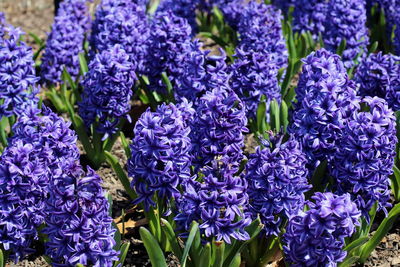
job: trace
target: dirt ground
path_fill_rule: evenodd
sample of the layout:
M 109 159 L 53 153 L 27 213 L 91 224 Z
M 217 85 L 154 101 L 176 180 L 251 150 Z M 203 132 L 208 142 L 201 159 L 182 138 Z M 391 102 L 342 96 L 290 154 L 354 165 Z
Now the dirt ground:
M 15 26 L 19 27 L 27 33 L 31 32 L 37 35 L 41 38 L 45 39 L 53 21 L 54 13 L 53 4 L 53 0 L 0 0 L 0 11 L 5 13 L 7 21 Z M 400 267 L 400 251 L 399 247 L 400 241 L 400 221 L 392 229 L 390 234 L 386 236 L 372 254 L 369 260 L 364 266 L 373 267 L 371 266 L 388 267 L 395 266 Z M 122 209 L 127 210 L 133 207 L 118 179 L 110 168 L 103 166 L 98 172 L 104 180 L 104 187 L 113 197 L 114 202 L 113 207 L 113 218 L 120 217 Z M 125 266 L 131 267 L 136 266 L 150 266 L 146 252 L 142 243 L 139 239 L 138 229 L 134 229 L 129 235 L 124 237 L 124 242 L 130 242 L 131 244 L 125 264 Z M 10 267 L 49 266 L 41 255 L 43 254 L 43 247 L 37 247 L 37 253 L 22 261 L 18 264 L 9 263 Z M 127 160 L 119 141 L 112 152 L 120 158 L 122 164 L 125 164 Z M 143 218 L 141 212 L 135 212 L 129 215 L 131 220 L 139 220 Z M 247 142 L 253 145 L 252 138 L 248 138 Z M 176 265 L 173 259 L 170 259 L 171 265 Z M 27 36 L 28 43 L 33 40 Z

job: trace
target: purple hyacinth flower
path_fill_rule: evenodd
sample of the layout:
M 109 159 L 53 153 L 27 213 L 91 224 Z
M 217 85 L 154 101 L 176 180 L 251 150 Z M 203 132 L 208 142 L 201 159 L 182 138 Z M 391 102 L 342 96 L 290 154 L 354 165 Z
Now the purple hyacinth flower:
M 282 144 L 282 138 L 275 137 L 267 148 L 263 148 L 257 147 L 255 153 L 250 155 L 246 167 L 246 172 L 245 177 L 249 185 L 247 190 L 249 197 L 249 210 L 253 218 L 260 216 L 261 221 L 264 225 L 264 230 L 267 236 L 272 235 L 279 236 L 282 219 L 287 218 L 303 209 L 305 200 L 304 193 L 308 191 L 311 187 L 308 183 L 308 170 L 306 167 L 307 160 L 305 155 L 300 148 L 300 143 L 292 137 L 286 142 Z
M 155 112 L 151 112 L 150 109 L 143 113 L 136 124 L 134 130 L 134 138 L 131 145 L 132 154 L 128 162 L 128 170 L 129 176 L 133 178 L 131 185 L 138 195 L 135 203 L 144 203 L 146 210 L 155 205 L 154 196 L 168 204 L 171 198 L 179 196 L 178 186 L 190 178 L 191 155 L 190 157 L 191 142 L 189 136 L 190 130 L 188 123 L 189 117 L 193 116 L 194 110 L 184 101 L 184 105 L 180 105 L 176 106 L 173 104 L 159 106 Z
M 51 181 L 50 186 L 50 196 L 46 201 L 45 211 L 49 214 L 46 218 L 46 226 L 43 231 L 48 235 L 48 240 L 46 243 L 46 254 L 52 259 L 54 266 L 75 266 L 78 264 L 89 265 L 97 267 L 111 267 L 118 258 L 118 254 L 113 248 L 116 243 L 114 239 L 114 234 L 116 230 L 112 225 L 113 221 L 109 213 L 109 204 L 105 196 L 101 184 L 101 179 L 90 167 L 86 175 L 80 168 L 71 170 L 65 169 L 61 176 Z
M 96 130 L 104 134 L 104 138 L 111 136 L 117 132 L 120 121 L 124 118 L 130 119 L 128 114 L 130 110 L 130 100 L 133 94 L 132 89 L 137 78 L 134 69 L 134 65 L 130 60 L 129 56 L 120 45 L 116 45 L 109 50 L 105 50 L 96 56 L 89 65 L 89 72 L 86 74 L 82 83 L 84 89 L 81 102 L 79 104 L 79 113 L 88 129 L 92 125 L 96 125 Z
M 239 46 L 244 50 L 251 50 L 264 53 L 265 54 L 271 54 L 273 61 L 275 61 L 279 69 L 287 65 L 288 57 L 288 53 L 285 39 L 283 35 L 281 23 L 282 17 L 280 10 L 273 6 L 252 1 L 246 6 L 242 12 L 243 13 L 238 27 L 238 31 L 240 35 L 240 42 Z
M 270 102 L 274 99 L 280 102 L 281 97 L 280 90 L 278 83 L 278 72 L 279 68 L 271 55 L 272 54 L 262 53 L 252 50 L 247 50 L 244 48 L 239 47 L 236 49 L 235 60 L 231 67 L 232 72 L 231 85 L 232 89 L 237 93 L 239 97 L 244 103 L 246 107 L 246 113 L 248 118 L 255 118 L 256 116 L 258 105 L 260 103 L 262 96 L 264 96 L 268 107 Z
M 309 209 L 306 212 L 300 211 L 295 215 L 290 218 L 284 236 L 283 240 L 285 244 L 284 250 L 286 261 L 292 266 L 335 266 L 344 260 L 347 254 L 343 249 L 345 245 L 344 238 L 349 237 L 356 231 L 356 226 L 360 225 L 359 221 L 361 213 L 357 208 L 356 204 L 352 202 L 349 194 L 338 196 L 329 192 L 325 193 L 317 192 L 312 198 L 313 202 L 308 202 Z
M 95 53 L 100 53 L 113 47 L 117 44 L 121 45 L 129 56 L 131 61 L 135 64 L 135 71 L 143 75 L 146 71 L 146 59 L 148 54 L 147 45 L 147 41 L 149 37 L 149 25 L 147 16 L 146 16 L 144 7 L 140 4 L 136 4 L 129 0 L 119 0 L 115 1 L 107 0 L 103 0 L 96 10 L 96 18 L 93 24 L 91 37 L 92 57 L 93 57 Z
M 366 13 L 365 1 L 361 0 L 330 0 L 327 7 L 327 17 L 325 21 L 325 30 L 323 37 L 326 49 L 330 50 L 330 51 L 335 53 L 344 39 L 346 42 L 346 47 L 343 53 L 342 59 L 346 68 L 352 68 L 355 64 L 354 60 L 361 55 L 361 57 L 365 56 L 369 42 L 368 29 L 366 25 L 367 20 Z
M 312 0 L 314 1 L 306 0 L 295 0 L 295 6 L 293 14 L 293 30 L 302 33 L 309 31 L 312 35 L 314 40 L 318 40 L 320 32 L 322 35 L 325 31 L 325 22 L 328 10 L 327 1 L 323 0 Z
M 391 108 L 395 111 L 400 110 L 400 58 L 391 54 L 383 54 L 380 52 L 377 54 L 371 54 L 365 59 L 361 63 L 358 67 L 354 79 L 359 86 L 359 94 L 362 96 L 377 96 L 386 100 Z
M 192 222 L 197 221 L 200 225 L 200 229 L 204 236 L 210 240 L 214 238 L 218 241 L 224 241 L 230 245 L 231 239 L 242 240 L 248 240 L 250 237 L 244 228 L 250 224 L 251 218 L 243 211 L 248 202 L 248 196 L 246 192 L 247 184 L 245 179 L 234 175 L 235 170 L 225 166 L 221 168 L 215 160 L 211 167 L 202 169 L 202 182 L 191 180 L 184 184 L 184 191 L 181 197 L 177 201 L 177 205 L 179 212 L 175 219 L 177 223 L 184 231 L 188 231 Z
M 323 49 L 310 54 L 307 58 L 303 60 L 304 64 L 296 90 L 297 100 L 292 118 L 293 122 L 288 130 L 300 141 L 309 161 L 309 166 L 312 170 L 321 161 L 328 160 L 337 149 L 337 143 L 348 118 L 355 109 L 357 109 L 359 100 L 356 94 L 356 87 L 354 83 L 349 80 L 342 62 L 340 61 L 340 57 Z
M 248 130 L 246 127 L 247 123 L 247 119 L 245 115 L 245 107 L 237 95 L 231 89 L 225 89 L 221 87 L 217 87 L 200 98 L 197 105 L 195 117 L 191 125 L 192 130 L 191 137 L 193 144 L 193 148 L 192 152 L 194 156 L 193 162 L 199 168 L 211 163 L 216 159 L 221 159 L 224 163 L 238 167 L 244 156 L 242 150 L 244 146 L 244 135 Z
M 34 86 L 38 80 L 35 74 L 33 55 L 32 49 L 25 43 L 19 40 L 23 37 L 23 32 L 19 29 L 6 24 L 4 16 L 3 17 L 0 28 L 4 35 L 2 37 L 0 31 L 0 97 L 3 101 L 0 105 L 0 119 L 4 116 L 9 117 L 15 115 L 19 115 L 24 111 L 27 106 L 38 102 L 36 95 L 39 89 Z
M 369 218 L 368 212 L 375 203 L 378 202 L 378 209 L 385 209 L 389 205 L 390 191 L 389 186 L 390 182 L 389 177 L 393 172 L 392 170 L 396 153 L 395 149 L 397 141 L 396 132 L 396 119 L 393 112 L 384 100 L 376 97 L 365 97 L 362 102 L 362 106 L 365 105 L 369 108 L 368 111 L 358 110 L 353 113 L 343 131 L 342 137 L 338 143 L 338 151 L 333 155 L 333 159 L 331 165 L 331 174 L 336 180 L 339 193 L 349 193 L 365 217 Z

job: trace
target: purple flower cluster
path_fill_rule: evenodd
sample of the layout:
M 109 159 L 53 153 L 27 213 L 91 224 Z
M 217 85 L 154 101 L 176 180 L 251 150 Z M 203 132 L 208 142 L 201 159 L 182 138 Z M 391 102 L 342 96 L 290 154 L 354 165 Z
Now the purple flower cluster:
M 291 217 L 287 226 L 284 236 L 284 250 L 287 262 L 292 266 L 336 266 L 336 264 L 343 261 L 347 253 L 343 250 L 345 243 L 344 238 L 349 237 L 356 231 L 356 227 L 361 214 L 356 205 L 351 200 L 348 194 L 338 196 L 329 192 L 325 193 L 321 193 L 317 192 L 312 198 L 314 202 L 308 202 L 309 210 L 304 212 L 300 211 L 297 215 Z
M 361 63 L 358 67 L 354 79 L 360 85 L 359 94 L 362 96 L 377 96 L 386 99 L 390 107 L 395 111 L 400 109 L 400 58 L 391 54 L 384 54 L 380 52 L 377 54 L 371 54 L 365 59 Z
M 337 140 L 340 138 L 341 132 L 349 116 L 358 106 L 358 100 L 355 85 L 352 81 L 349 81 L 342 62 L 340 61 L 340 57 L 322 49 L 312 53 L 305 59 L 302 72 L 300 75 L 298 85 L 296 89 L 297 101 L 293 115 L 293 123 L 289 129 L 301 143 L 303 148 L 307 155 L 311 169 L 319 162 L 329 158 L 335 151 L 337 147 Z
M 259 215 L 263 224 L 267 236 L 272 235 L 279 235 L 282 218 L 288 218 L 292 215 L 303 209 L 305 199 L 304 193 L 310 189 L 307 179 L 309 174 L 306 165 L 307 161 L 298 141 L 291 137 L 288 141 L 282 144 L 282 138 L 274 140 L 265 148 L 257 147 L 255 153 L 250 155 L 246 167 L 246 173 L 245 177 L 249 185 L 247 190 L 249 197 L 249 210 L 255 219 Z
M 153 198 L 156 195 L 161 200 L 168 202 L 170 198 L 179 196 L 180 193 L 177 187 L 190 178 L 191 155 L 190 157 L 191 142 L 189 137 L 190 129 L 187 123 L 188 117 L 193 115 L 194 111 L 189 105 L 176 106 L 172 104 L 167 105 L 163 104 L 157 108 L 156 112 L 151 112 L 149 108 L 139 119 L 134 128 L 134 138 L 131 147 L 132 155 L 128 162 L 128 170 L 129 176 L 133 178 L 131 185 L 137 193 L 138 197 L 134 203 L 139 203 L 144 202 L 146 210 L 156 205 Z
M 86 0 L 69 0 L 62 3 L 52 26 L 52 30 L 47 41 L 45 51 L 42 57 L 41 73 L 42 83 L 55 84 L 62 82 L 62 73 L 65 68 L 74 80 L 78 76 L 80 67 L 78 54 L 83 52 L 83 45 L 85 34 L 90 26 L 90 19 L 89 12 L 86 5 Z
M 355 202 L 364 215 L 368 218 L 368 212 L 377 201 L 379 209 L 389 205 L 388 201 L 390 197 L 389 180 L 392 170 L 396 153 L 395 149 L 397 141 L 396 134 L 396 118 L 384 100 L 376 97 L 366 97 L 361 103 L 369 107 L 369 111 L 364 111 L 360 110 L 353 113 L 343 132 L 342 138 L 338 144 L 338 150 L 334 155 L 332 162 L 331 174 L 336 179 L 338 190 L 341 194 L 347 192 L 351 194 Z
M 232 72 L 231 85 L 232 89 L 237 93 L 239 97 L 244 103 L 246 107 L 247 118 L 255 118 L 256 116 L 258 105 L 261 101 L 261 97 L 265 96 L 268 108 L 270 103 L 273 99 L 280 101 L 281 96 L 280 93 L 280 89 L 278 83 L 278 67 L 274 61 L 271 54 L 260 53 L 253 50 L 247 50 L 239 48 L 236 49 L 235 60 L 231 68 Z
M 196 111 L 196 115 L 192 125 L 192 130 L 191 137 L 193 145 L 194 163 L 197 167 L 202 167 L 209 164 L 218 159 L 226 164 L 237 167 L 244 157 L 242 150 L 244 146 L 244 133 L 248 131 L 246 127 L 247 123 L 247 119 L 245 115 L 245 107 L 237 95 L 232 90 L 217 87 L 200 98 Z
M 5 33 L 6 22 L 5 15 L 3 12 L 0 12 L 0 38 L 3 38 Z
M 150 82 L 149 89 L 162 93 L 166 93 L 166 87 L 161 79 L 161 75 L 164 71 L 174 85 L 176 77 L 181 77 L 183 71 L 182 67 L 187 51 L 190 46 L 191 36 L 191 27 L 185 19 L 177 16 L 170 11 L 166 12 L 161 12 L 157 14 L 152 23 L 150 30 L 150 36 L 148 42 L 148 48 L 151 52 L 148 56 L 148 64 L 149 72 L 148 74 Z
M 204 3 L 202 3 L 202 9 L 209 11 L 215 6 L 219 8 L 223 14 L 225 20 L 228 24 L 230 26 L 235 30 L 237 30 L 239 22 L 240 22 L 242 15 L 243 10 L 247 4 L 245 0 L 213 0 L 209 1 L 204 1 Z
M 203 94 L 207 91 L 210 91 L 215 88 L 220 87 L 228 88 L 230 76 L 228 73 L 228 67 L 225 61 L 226 57 L 224 51 L 221 49 L 221 56 L 209 55 L 209 51 L 205 51 L 201 50 L 201 44 L 197 39 L 194 42 L 190 43 L 190 47 L 187 49 L 187 53 L 184 59 L 182 75 L 176 79 L 176 83 L 174 88 L 175 98 L 178 99 L 186 98 L 190 101 L 195 102 Z
M 281 23 L 282 17 L 280 10 L 273 6 L 253 1 L 246 6 L 242 12 L 243 13 L 238 27 L 238 31 L 240 36 L 240 47 L 244 50 L 252 50 L 256 52 L 260 52 L 266 54 L 270 54 L 279 69 L 287 65 L 288 53 L 285 39 L 283 35 Z
M 326 0 L 316 0 L 312 1 L 306 0 L 296 0 L 295 3 L 295 8 L 293 14 L 293 29 L 298 32 L 302 33 L 308 31 L 313 35 L 314 40 L 318 39 L 320 33 L 324 33 L 325 29 L 325 23 L 327 12 L 327 4 Z
M 107 200 L 101 187 L 101 178 L 90 168 L 86 175 L 78 168 L 74 168 L 69 171 L 64 169 L 62 175 L 52 180 L 50 184 L 50 196 L 46 201 L 46 211 L 49 215 L 46 219 L 46 226 L 42 232 L 47 233 L 49 241 L 46 244 L 46 254 L 52 258 L 54 266 L 75 266 L 79 263 L 86 266 L 90 264 L 97 267 L 109 267 L 113 266 L 113 262 L 118 259 L 118 253 L 112 248 L 115 244 L 114 236 L 115 230 L 112 225 L 113 221 L 108 211 L 109 205 Z
M 44 109 L 42 115 L 34 106 L 27 108 L 26 113 L 21 114 L 13 128 L 14 135 L 9 141 L 9 145 L 0 157 L 0 240 L 4 248 L 12 253 L 11 257 L 16 261 L 34 250 L 29 248 L 33 240 L 38 238 L 37 228 L 43 223 L 46 215 L 44 202 L 48 195 L 48 185 L 51 179 L 60 175 L 68 164 L 75 164 L 79 158 L 79 154 L 76 144 L 76 135 L 69 129 L 70 125 L 48 109 Z
M 147 46 L 146 42 L 149 37 L 149 23 L 144 9 L 141 5 L 133 3 L 131 0 L 116 0 L 118 1 L 103 0 L 96 10 L 96 18 L 93 24 L 91 39 L 91 44 L 92 48 L 95 52 L 100 53 L 111 48 L 117 44 L 121 45 L 122 47 L 130 57 L 130 59 L 135 65 L 134 71 L 137 71 L 141 74 L 145 73 L 146 69 Z
M 170 11 L 176 15 L 177 16 L 185 19 L 188 21 L 192 28 L 193 33 L 197 32 L 196 14 L 196 10 L 200 4 L 201 0 L 163 0 L 160 4 L 157 10 L 157 12 L 165 12 Z
M 94 0 L 65 0 L 60 3 L 60 6 L 57 12 L 57 16 L 68 16 L 77 24 L 82 28 L 85 33 L 89 31 L 91 27 L 91 16 L 89 12 L 89 10 L 87 6 L 87 3 L 92 1 Z
M 35 72 L 32 49 L 30 47 L 20 40 L 24 34 L 17 28 L 6 25 L 5 19 L 0 20 L 0 27 L 4 35 L 3 37 L 0 31 L 0 99 L 4 100 L 0 103 L 0 119 L 4 116 L 10 116 L 20 114 L 30 102 L 37 102 L 36 96 L 37 88 L 35 88 L 35 84 L 38 80 L 35 74 Z
M 118 131 L 118 125 L 121 119 L 125 117 L 129 120 L 130 102 L 133 93 L 132 91 L 136 78 L 134 70 L 135 68 L 128 55 L 118 44 L 108 50 L 105 50 L 96 56 L 89 65 L 89 71 L 86 75 L 82 84 L 84 88 L 82 100 L 79 104 L 79 113 L 88 129 L 93 123 L 99 132 L 105 134 L 104 139 L 112 135 Z
M 238 240 L 247 240 L 250 238 L 244 228 L 250 224 L 251 218 L 245 214 L 244 209 L 248 202 L 248 197 L 246 192 L 247 184 L 244 178 L 234 176 L 235 170 L 233 169 L 220 167 L 217 162 L 214 162 L 213 167 L 202 169 L 202 182 L 190 180 L 184 185 L 184 192 L 181 197 L 177 202 L 179 212 L 175 219 L 177 223 L 187 231 L 193 221 L 197 221 L 202 232 L 206 237 L 211 238 L 215 237 L 217 241 L 224 241 L 229 244 L 231 243 L 231 238 Z
M 333 52 L 336 52 L 342 41 L 346 39 L 346 46 L 342 56 L 343 61 L 346 68 L 350 68 L 355 65 L 354 60 L 358 55 L 363 54 L 367 51 L 367 46 L 369 42 L 368 29 L 366 25 L 367 20 L 366 13 L 365 1 L 361 0 L 330 0 L 330 1 L 327 7 L 327 18 L 325 22 L 324 42 L 327 49 Z
M 400 22 L 400 9 L 398 6 L 398 10 L 397 13 L 396 22 L 395 22 L 397 26 L 396 26 L 394 34 L 394 44 L 396 55 L 398 55 L 400 56 Z

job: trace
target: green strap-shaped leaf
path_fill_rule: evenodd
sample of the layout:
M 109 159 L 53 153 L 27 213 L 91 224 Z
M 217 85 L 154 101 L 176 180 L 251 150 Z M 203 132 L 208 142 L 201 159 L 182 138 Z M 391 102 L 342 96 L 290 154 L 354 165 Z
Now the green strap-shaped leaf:
M 84 53 L 80 53 L 78 57 L 79 57 L 79 60 L 80 68 L 82 76 L 84 76 L 88 71 L 88 65 L 86 60 L 85 55 Z
M 129 249 L 130 243 L 128 243 L 130 242 L 122 244 L 122 245 L 119 251 L 120 252 L 119 256 L 119 260 L 114 263 L 113 267 L 117 267 L 118 265 L 123 266 L 124 263 Z
M 259 217 L 258 219 L 254 221 L 245 229 L 248 234 L 249 234 L 250 238 L 250 239 L 244 242 L 236 242 L 232 248 L 229 248 L 229 251 L 225 258 L 223 266 L 228 267 L 232 266 L 236 256 L 236 254 L 240 254 L 247 245 L 248 244 L 257 237 L 261 230 L 262 230 L 263 226 L 261 223 Z
M 109 152 L 105 151 L 104 153 L 106 157 L 108 164 L 112 167 L 114 171 L 117 175 L 124 188 L 127 193 L 131 198 L 132 199 L 136 199 L 137 197 L 135 193 L 131 188 L 129 179 L 125 172 L 119 163 L 117 158 Z
M 280 129 L 280 114 L 279 105 L 275 99 L 273 99 L 270 104 L 271 125 L 271 128 L 276 130 L 277 131 L 281 130 Z
M 182 249 L 178 242 L 177 238 L 173 229 L 170 223 L 166 220 L 162 218 L 161 219 L 161 226 L 164 233 L 168 239 L 172 249 L 172 251 L 178 259 L 181 259 L 183 254 L 182 251 Z
M 346 39 L 342 39 L 342 40 L 338 48 L 337 49 L 336 54 L 339 54 L 337 55 L 342 56 L 347 44 L 347 43 Z
M 124 150 L 127 157 L 128 158 L 132 157 L 131 156 L 131 150 L 127 139 L 122 131 L 120 133 L 120 139 Z
M 151 262 L 152 266 L 157 267 L 167 267 L 167 265 L 164 254 L 159 245 L 154 237 L 146 228 L 142 227 L 139 230 L 140 235 L 141 239 L 143 242 Z
M 400 198 L 400 171 L 396 165 L 394 165 L 393 168 L 393 173 L 391 177 L 391 185 L 392 191 L 397 202 Z
M 382 222 L 374 234 L 368 242 L 362 246 L 361 251 L 360 258 L 360 262 L 363 263 L 365 262 L 371 253 L 375 248 L 381 241 L 391 228 L 393 224 L 396 220 L 397 218 L 400 214 L 400 203 L 397 203 L 391 210 L 388 215 Z
M 199 256 L 199 262 L 198 266 L 201 267 L 210 267 L 211 263 L 211 247 L 210 243 L 207 243 L 203 248 L 201 253 Z
M 369 239 L 369 237 L 360 237 L 349 244 L 342 250 L 344 250 L 348 252 L 352 251 L 353 249 L 357 248 L 366 243 Z
M 288 109 L 287 105 L 285 101 L 282 101 L 281 104 L 280 110 L 280 114 L 281 126 L 283 127 L 284 133 L 286 133 L 289 122 L 289 118 Z
M 350 257 L 346 259 L 341 263 L 338 264 L 338 267 L 349 267 L 351 266 L 359 260 L 359 257 L 357 256 L 353 256 L 351 257 Z
M 225 254 L 225 242 L 221 241 L 217 241 L 213 243 L 214 248 L 215 246 L 214 252 L 215 250 L 215 260 L 212 265 L 214 267 L 222 267 L 224 262 Z
M 196 235 L 196 232 L 199 231 L 199 226 L 197 222 L 193 222 L 191 228 L 184 250 L 181 260 L 181 266 L 184 267 L 186 266 L 187 258 L 194 239 Z

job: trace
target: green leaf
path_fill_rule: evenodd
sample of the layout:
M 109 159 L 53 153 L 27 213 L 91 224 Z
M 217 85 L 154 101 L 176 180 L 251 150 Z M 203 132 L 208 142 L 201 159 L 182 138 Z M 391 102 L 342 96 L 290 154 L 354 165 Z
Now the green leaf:
M 32 37 L 36 45 L 40 47 L 41 46 L 45 44 L 44 40 L 43 40 L 40 38 L 35 34 L 30 32 L 29 35 L 30 36 Z
M 368 52 L 368 54 L 370 54 L 374 53 L 377 49 L 379 44 L 378 41 L 375 41 L 371 46 Z
M 82 264 L 78 263 L 77 265 L 76 263 L 76 267 L 86 267 Z
M 65 83 L 67 82 L 71 87 L 72 90 L 75 90 L 76 88 L 76 83 L 75 83 L 70 75 L 66 69 L 65 66 L 64 66 L 62 74 L 62 79 L 64 82 Z
M 131 151 L 128 141 L 125 136 L 123 132 L 121 130 L 120 135 L 120 139 L 124 150 L 127 157 L 127 158 L 131 157 Z
M 201 267 L 210 267 L 211 263 L 211 247 L 210 243 L 207 243 L 203 248 L 201 254 L 200 253 L 199 258 L 200 258 L 198 266 Z
M 127 193 L 131 198 L 132 199 L 136 199 L 137 197 L 135 193 L 131 188 L 129 179 L 125 172 L 119 163 L 117 158 L 109 152 L 108 151 L 104 151 L 105 156 L 108 163 L 113 169 L 117 175 L 124 188 Z
M 247 245 L 248 244 L 257 237 L 261 230 L 262 230 L 263 226 L 261 223 L 259 218 L 255 220 L 245 229 L 248 234 L 249 234 L 250 238 L 251 239 L 244 241 L 246 242 L 236 242 L 233 247 L 229 248 L 229 251 L 225 258 L 223 266 L 226 267 L 231 267 L 235 260 L 236 254 L 240 254 Z
M 113 267 L 117 267 L 118 265 L 123 266 L 124 263 L 130 246 L 130 242 L 122 244 L 122 245 L 119 251 L 120 252 L 119 256 L 119 260 L 114 263 Z
M 92 146 L 89 138 L 87 134 L 85 125 L 82 119 L 79 115 L 75 115 L 73 111 L 69 111 L 71 120 L 75 130 L 87 154 L 87 155 L 90 159 L 93 158 L 94 154 L 94 150 Z
M 391 178 L 391 188 L 396 201 L 398 201 L 400 198 L 400 171 L 396 165 L 394 165 L 393 168 L 393 173 L 390 178 Z
M 120 248 L 121 244 L 122 237 L 120 232 L 115 222 L 113 220 L 112 225 L 116 230 L 115 234 L 114 235 L 114 239 L 116 243 L 114 247 L 114 250 L 118 250 Z
M 172 251 L 178 259 L 181 259 L 183 254 L 182 253 L 182 249 L 177 240 L 174 230 L 171 225 L 168 221 L 162 218 L 161 219 L 161 227 L 164 233 L 168 239 L 172 249 Z
M 213 264 L 211 265 L 214 267 L 222 267 L 224 262 L 225 252 L 225 242 L 221 241 L 215 241 L 213 244 L 214 247 L 215 245 L 215 260 Z
M 191 228 L 183 253 L 182 257 L 180 262 L 182 267 L 185 267 L 186 265 L 187 258 L 194 239 L 196 235 L 196 232 L 199 231 L 199 226 L 197 222 L 193 222 Z
M 363 237 L 359 238 L 355 240 L 346 246 L 343 250 L 347 251 L 348 252 L 349 252 L 354 249 L 361 246 L 362 245 L 366 243 L 369 239 L 369 237 Z
M 165 72 L 163 72 L 162 75 L 162 80 L 164 84 L 165 84 L 167 88 L 168 98 L 170 102 L 173 102 L 174 99 L 173 88 L 172 84 L 169 78 Z
M 342 39 L 342 40 L 338 48 L 337 49 L 336 54 L 339 54 L 337 55 L 342 56 L 347 44 L 347 40 L 346 39 Z
M 351 257 L 350 257 L 346 259 L 341 263 L 338 264 L 338 267 L 349 267 L 351 266 L 359 260 L 359 257 L 357 256 L 353 256 Z
M 294 101 L 296 96 L 296 92 L 294 87 L 291 87 L 287 92 L 286 96 L 284 98 L 285 101 L 288 107 L 288 108 L 292 106 L 292 102 Z
M 82 76 L 84 76 L 88 71 L 88 66 L 84 53 L 80 53 L 79 56 L 79 60 L 80 68 Z
M 282 101 L 281 104 L 280 111 L 280 115 L 281 123 L 283 127 L 284 133 L 286 133 L 289 122 L 288 107 L 285 101 Z
M 375 248 L 381 241 L 383 238 L 389 231 L 399 215 L 400 215 L 400 203 L 398 203 L 392 208 L 387 217 L 383 220 L 374 234 L 367 243 L 363 245 L 361 249 L 360 260 L 361 263 L 364 263 Z
M 202 250 L 202 245 L 201 240 L 200 231 L 197 231 L 194 238 L 193 243 L 189 251 L 189 254 L 192 259 L 195 263 L 197 265 L 196 263 L 198 262 L 198 255 L 200 255 Z
M 43 257 L 47 264 L 52 265 L 52 261 L 50 257 L 46 255 L 43 255 Z
M 151 262 L 152 266 L 163 267 L 167 267 L 167 265 L 164 254 L 159 245 L 154 237 L 146 228 L 142 227 L 140 227 L 139 231 L 141 239 L 143 242 Z
M 3 250 L 0 250 L 0 267 L 4 267 L 5 266 L 5 262 L 4 257 Z
M 281 130 L 280 129 L 280 114 L 279 105 L 275 99 L 273 99 L 270 104 L 271 125 L 271 128 L 276 130 L 277 131 Z

